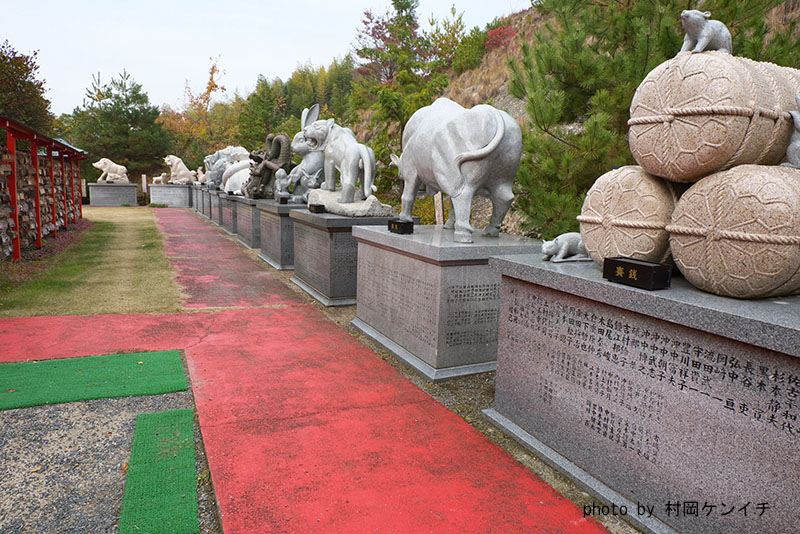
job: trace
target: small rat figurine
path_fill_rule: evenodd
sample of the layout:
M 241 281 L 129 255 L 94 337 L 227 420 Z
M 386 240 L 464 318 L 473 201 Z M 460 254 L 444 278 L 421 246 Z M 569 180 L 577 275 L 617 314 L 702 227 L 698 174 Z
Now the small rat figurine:
M 686 32 L 681 52 L 690 51 L 694 53 L 699 53 L 704 51 L 717 50 L 728 53 L 732 53 L 732 44 L 731 35 L 724 23 L 716 20 L 710 20 L 710 11 L 702 12 L 698 10 L 684 10 L 681 14 L 681 22 Z
M 543 242 L 541 250 L 544 255 L 543 260 L 557 263 L 571 261 L 592 261 L 584 247 L 580 233 L 576 232 L 569 232 L 558 236 L 553 240 Z

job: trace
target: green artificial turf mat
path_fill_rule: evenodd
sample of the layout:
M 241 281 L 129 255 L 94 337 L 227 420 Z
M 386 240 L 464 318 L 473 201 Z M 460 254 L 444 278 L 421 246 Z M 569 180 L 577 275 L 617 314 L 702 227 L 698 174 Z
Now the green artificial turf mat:
M 158 394 L 186 390 L 188 386 L 178 350 L 99 356 L 30 362 L 0 364 L 0 410 L 94 399 Z
M 193 415 L 193 410 L 186 409 L 158 413 L 142 414 L 137 417 L 119 525 L 119 534 L 186 534 L 199 532 Z

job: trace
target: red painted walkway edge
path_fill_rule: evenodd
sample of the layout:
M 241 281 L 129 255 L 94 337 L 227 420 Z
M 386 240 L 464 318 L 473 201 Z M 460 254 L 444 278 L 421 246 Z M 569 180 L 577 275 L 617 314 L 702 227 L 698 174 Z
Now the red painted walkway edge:
M 2 361 L 78 356 L 123 351 L 180 348 L 185 350 L 210 469 L 226 533 L 309 532 L 597 533 L 606 531 L 488 439 L 422 391 L 353 337 L 290 292 L 272 292 L 268 283 L 248 295 L 255 302 L 273 302 L 279 306 L 165 315 L 123 315 L 0 319 L 0 344 Z M 248 279 L 264 271 L 232 243 L 213 240 L 216 231 L 187 210 L 157 210 L 161 225 L 170 227 L 166 239 L 168 256 L 178 257 L 178 248 L 189 246 L 181 235 L 193 232 L 198 259 L 219 251 Z M 241 303 L 240 287 L 214 295 L 215 307 L 228 298 Z M 189 302 L 202 303 L 203 295 L 189 295 Z M 203 251 L 200 242 L 213 244 L 214 250 Z M 201 292 L 202 284 L 183 286 Z M 179 279 L 194 276 L 181 269 Z M 39 327 L 47 325 L 44 343 Z

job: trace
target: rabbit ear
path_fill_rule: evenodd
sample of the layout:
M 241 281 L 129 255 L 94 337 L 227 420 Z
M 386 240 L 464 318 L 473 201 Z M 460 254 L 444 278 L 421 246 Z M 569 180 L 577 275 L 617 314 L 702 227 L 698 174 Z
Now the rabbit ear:
M 318 120 L 320 113 L 320 108 L 319 104 L 314 104 L 309 110 L 308 108 L 308 113 L 305 117 L 301 122 L 302 126 L 304 127 Z

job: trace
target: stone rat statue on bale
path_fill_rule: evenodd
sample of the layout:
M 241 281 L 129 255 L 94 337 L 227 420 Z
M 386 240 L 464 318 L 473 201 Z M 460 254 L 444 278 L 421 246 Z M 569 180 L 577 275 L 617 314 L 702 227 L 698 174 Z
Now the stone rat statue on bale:
M 800 169 L 800 94 L 796 94 L 796 98 L 798 106 L 798 111 L 790 111 L 793 120 L 794 128 L 786 154 L 787 162 L 781 165 L 784 166 L 796 168 Z
M 691 51 L 693 53 L 699 53 L 705 51 L 717 50 L 731 54 L 732 50 L 731 34 L 725 24 L 716 20 L 710 20 L 710 11 L 702 12 L 698 10 L 684 10 L 681 14 L 681 22 L 686 32 L 681 52 Z
M 580 233 L 576 232 L 569 232 L 558 236 L 554 239 L 550 241 L 546 241 L 542 243 L 543 260 L 555 263 L 574 261 L 592 261 L 585 248 Z

